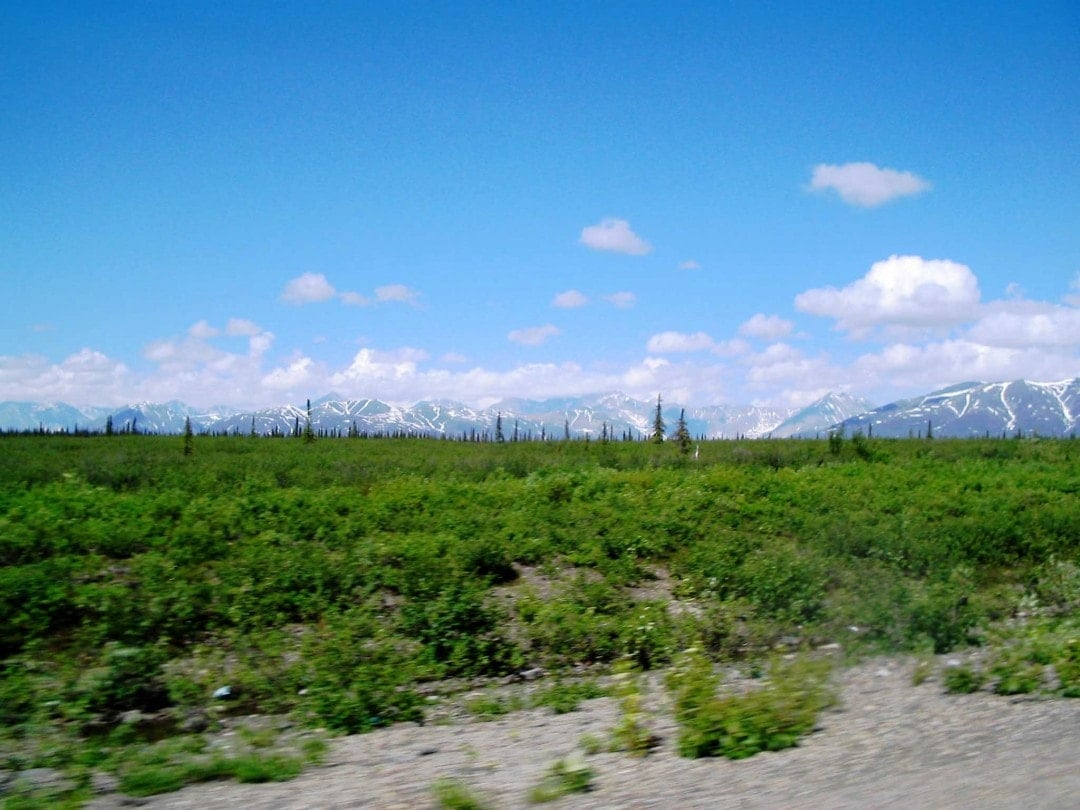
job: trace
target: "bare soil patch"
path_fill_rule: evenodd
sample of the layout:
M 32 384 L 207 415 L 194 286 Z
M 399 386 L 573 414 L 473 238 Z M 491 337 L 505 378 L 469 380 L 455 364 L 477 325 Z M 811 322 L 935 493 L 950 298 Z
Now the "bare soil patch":
M 823 714 L 818 730 L 792 749 L 735 762 L 721 759 L 689 760 L 676 755 L 674 724 L 661 687 L 650 689 L 650 725 L 664 740 L 647 758 L 602 752 L 585 758 L 595 774 L 594 790 L 538 806 L 575 810 L 589 808 L 930 808 L 1073 808 L 1080 793 L 1080 700 L 999 697 L 985 692 L 963 696 L 946 694 L 938 678 L 912 685 L 913 659 L 885 658 L 867 661 L 839 673 L 840 706 Z M 88 806 L 100 810 L 138 804 L 154 810 L 207 810 L 242 807 L 246 810 L 283 810 L 317 808 L 436 808 L 431 786 L 439 778 L 452 778 L 467 786 L 491 808 L 529 808 L 528 793 L 555 760 L 581 750 L 584 735 L 607 740 L 619 714 L 615 699 L 606 698 L 585 702 L 578 711 L 560 716 L 545 710 L 520 711 L 487 723 L 460 716 L 445 724 L 420 726 L 409 724 L 333 741 L 327 762 L 290 782 L 264 785 L 209 783 L 139 801 L 109 793 Z

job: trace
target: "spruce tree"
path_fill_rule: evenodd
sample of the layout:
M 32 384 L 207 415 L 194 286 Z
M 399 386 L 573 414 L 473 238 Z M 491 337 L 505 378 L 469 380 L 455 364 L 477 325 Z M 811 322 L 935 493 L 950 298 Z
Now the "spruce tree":
M 108 415 L 106 420 L 105 429 L 105 435 L 110 436 L 114 435 L 114 428 L 113 419 L 112 415 Z
M 304 441 L 309 444 L 315 442 L 315 435 L 312 427 L 311 412 L 311 406 L 310 399 L 308 399 L 306 405 L 306 420 L 303 435 Z
M 688 429 L 685 417 L 685 409 L 681 409 L 675 435 L 675 441 L 677 442 L 680 452 L 685 455 L 689 453 L 692 443 L 692 439 Z
M 663 419 L 662 412 L 662 400 L 660 395 L 658 395 L 657 403 L 653 423 L 653 430 L 651 436 L 651 441 L 658 444 L 663 443 L 665 439 L 665 434 L 666 426 Z
M 186 417 L 183 438 L 183 456 L 192 456 L 194 452 L 194 445 L 193 432 L 190 417 Z
M 495 428 L 495 441 L 498 443 L 503 443 L 504 441 L 501 412 L 498 412 Z

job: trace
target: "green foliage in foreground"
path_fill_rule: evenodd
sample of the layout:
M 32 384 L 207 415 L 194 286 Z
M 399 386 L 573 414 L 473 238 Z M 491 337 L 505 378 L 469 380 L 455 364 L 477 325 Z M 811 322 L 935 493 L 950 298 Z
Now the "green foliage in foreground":
M 543 780 L 531 789 L 528 796 L 530 803 L 543 803 L 557 800 L 573 793 L 587 792 L 592 789 L 594 774 L 578 753 L 567 758 L 556 760 L 549 768 Z
M 484 802 L 468 787 L 459 780 L 448 778 L 442 778 L 433 783 L 432 790 L 439 807 L 443 810 L 484 810 L 489 806 Z
M 955 693 L 976 692 L 988 683 L 996 694 L 1007 695 L 1041 693 L 1075 698 L 1080 696 L 1080 621 L 1075 615 L 1067 618 L 1045 617 L 1010 622 L 994 629 L 991 647 L 982 664 L 971 664 L 945 668 L 944 681 L 947 691 Z
M 710 661 L 699 652 L 693 650 L 686 653 L 668 674 L 668 685 L 674 696 L 676 718 L 679 724 L 678 749 L 686 757 L 724 756 L 733 759 L 742 759 L 764 751 L 775 751 L 795 746 L 800 737 L 812 731 L 820 712 L 836 701 L 828 682 L 831 666 L 826 659 L 799 658 L 792 662 L 775 659 L 770 667 L 764 683 L 741 692 L 720 693 L 719 680 Z
M 0 754 L 19 767 L 75 768 L 90 739 L 134 710 L 176 722 L 188 712 L 292 712 L 306 722 L 352 733 L 423 715 L 423 681 L 498 677 L 536 665 L 551 671 L 630 660 L 640 671 L 669 665 L 679 650 L 697 646 L 711 660 L 739 659 L 831 641 L 867 651 L 938 651 L 995 639 L 994 629 L 1024 610 L 1063 629 L 1080 608 L 1080 515 L 1075 442 L 1067 440 L 703 442 L 693 458 L 671 443 L 572 442 L 478 444 L 412 439 L 306 441 L 193 437 L 190 455 L 181 437 L 106 437 L 0 436 Z M 1076 694 L 1075 657 L 1065 630 L 1039 630 L 1054 638 L 1049 659 L 1042 641 L 1014 645 L 1011 683 L 1001 663 L 993 675 L 1005 691 L 1027 689 L 1035 675 L 1053 670 L 1058 694 Z M 744 708 L 703 699 L 713 715 L 734 716 Z M 745 706 L 747 726 L 776 706 Z M 210 697 L 223 684 L 233 688 L 227 704 Z M 766 748 L 784 735 L 755 731 Z

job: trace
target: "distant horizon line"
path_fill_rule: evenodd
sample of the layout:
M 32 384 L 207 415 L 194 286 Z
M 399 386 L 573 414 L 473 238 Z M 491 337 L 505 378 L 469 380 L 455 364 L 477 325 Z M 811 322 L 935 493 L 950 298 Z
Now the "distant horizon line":
M 571 400 L 618 395 L 640 404 L 650 404 L 651 400 L 638 398 L 618 389 L 572 394 L 558 394 L 540 397 L 510 395 L 494 400 L 490 405 L 474 405 L 462 400 L 443 397 L 415 399 L 411 401 L 387 400 L 372 396 L 348 397 L 333 390 L 316 397 L 305 398 L 299 402 L 282 401 L 276 404 L 248 405 L 233 405 L 225 403 L 216 403 L 208 405 L 194 405 L 181 399 L 159 400 L 130 400 L 114 405 L 79 403 L 59 399 L 37 400 L 1 400 L 0 405 L 9 404 L 43 406 L 64 406 L 82 410 L 107 411 L 151 405 L 156 406 L 181 405 L 189 409 L 206 411 L 229 410 L 234 413 L 255 412 L 285 407 L 305 408 L 308 400 L 313 403 L 336 402 L 376 402 L 393 407 L 412 408 L 424 404 L 450 403 L 485 412 L 509 400 L 521 400 L 525 402 L 540 403 L 556 400 Z M 964 385 L 980 385 L 985 386 L 1021 383 L 1044 386 L 1068 384 L 1080 379 L 1080 375 L 1052 380 L 1034 380 L 1023 378 L 1008 380 L 964 380 L 939 386 L 929 391 L 902 396 L 871 407 L 877 408 L 908 399 L 931 395 Z M 786 406 L 772 403 L 727 401 L 707 404 L 692 404 L 674 401 L 670 404 L 688 408 L 730 407 L 746 407 L 769 408 L 794 412 L 806 408 L 831 396 L 842 395 L 871 402 L 875 402 L 864 395 L 840 389 L 832 390 L 800 406 Z M 658 395 L 663 399 L 662 390 Z

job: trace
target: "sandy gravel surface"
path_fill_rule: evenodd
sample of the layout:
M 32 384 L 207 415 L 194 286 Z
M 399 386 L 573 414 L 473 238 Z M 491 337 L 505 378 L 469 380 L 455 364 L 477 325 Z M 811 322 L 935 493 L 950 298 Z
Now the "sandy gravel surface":
M 1080 700 L 1003 698 L 984 693 L 967 696 L 944 695 L 939 679 L 912 686 L 912 661 L 878 659 L 840 673 L 841 706 L 824 714 L 819 729 L 796 748 L 740 761 L 682 759 L 675 753 L 675 731 L 660 688 L 652 690 L 651 727 L 664 738 L 660 748 L 645 759 L 606 752 L 586 758 L 595 775 L 594 790 L 539 807 L 561 808 L 1026 808 L 1080 808 Z M 554 760 L 580 750 L 580 738 L 587 733 L 606 740 L 619 712 L 615 701 L 607 698 L 586 702 L 578 711 L 558 717 L 545 710 L 520 711 L 491 722 L 465 720 L 446 725 L 402 726 L 334 741 L 326 763 L 287 783 L 264 785 L 206 784 L 137 802 L 154 810 L 357 808 L 436 808 L 430 786 L 442 776 L 465 783 L 492 808 L 538 807 L 528 803 L 528 792 Z M 101 810 L 137 803 L 114 795 L 101 797 L 88 806 Z

